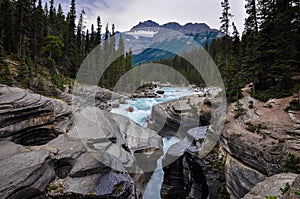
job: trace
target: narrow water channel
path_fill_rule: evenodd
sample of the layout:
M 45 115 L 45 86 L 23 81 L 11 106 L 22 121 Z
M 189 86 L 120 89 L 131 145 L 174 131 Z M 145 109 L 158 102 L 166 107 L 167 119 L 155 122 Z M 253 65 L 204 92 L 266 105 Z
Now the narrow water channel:
M 146 127 L 147 123 L 145 119 L 150 116 L 152 107 L 157 104 L 167 102 L 176 99 L 180 97 L 191 95 L 196 93 L 192 89 L 183 87 L 164 87 L 160 89 L 164 91 L 164 94 L 160 95 L 160 98 L 139 98 L 128 101 L 128 104 L 121 104 L 119 108 L 112 109 L 112 112 L 123 115 L 131 119 L 142 126 Z M 143 199 L 160 199 L 160 192 L 164 177 L 164 172 L 162 168 L 162 161 L 165 154 L 169 148 L 174 144 L 180 141 L 177 137 L 172 137 L 168 139 L 163 137 L 163 155 L 157 161 L 157 168 L 153 173 L 146 187 L 144 192 Z M 130 106 L 135 110 L 132 112 L 127 111 Z

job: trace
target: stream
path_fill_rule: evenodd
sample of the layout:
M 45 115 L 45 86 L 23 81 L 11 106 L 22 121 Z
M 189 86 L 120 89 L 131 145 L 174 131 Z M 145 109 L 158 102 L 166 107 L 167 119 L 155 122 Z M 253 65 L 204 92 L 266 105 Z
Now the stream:
M 185 96 L 191 95 L 196 93 L 191 88 L 181 87 L 163 87 L 159 89 L 164 91 L 164 94 L 160 95 L 160 98 L 137 98 L 132 100 L 128 100 L 128 104 L 121 104 L 118 108 L 114 108 L 111 112 L 123 115 L 129 118 L 142 126 L 146 127 L 147 123 L 146 119 L 151 115 L 151 110 L 154 105 L 161 103 L 167 102 Z M 177 137 L 172 137 L 170 138 L 163 138 L 163 154 L 157 161 L 157 167 L 153 173 L 146 187 L 144 192 L 143 199 L 159 199 L 161 198 L 160 194 L 163 181 L 164 177 L 164 172 L 162 168 L 162 161 L 164 156 L 170 147 L 174 144 L 180 141 Z M 132 112 L 127 111 L 130 106 L 135 110 Z

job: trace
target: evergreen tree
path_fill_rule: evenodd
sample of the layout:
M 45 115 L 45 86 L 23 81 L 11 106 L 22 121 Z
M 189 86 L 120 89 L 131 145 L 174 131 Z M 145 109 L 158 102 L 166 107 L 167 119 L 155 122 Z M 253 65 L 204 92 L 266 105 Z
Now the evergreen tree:
M 101 43 L 101 28 L 102 30 L 101 19 L 99 15 L 97 18 L 97 32 L 95 40 L 95 44 L 94 45 L 96 46 Z M 108 24 L 106 28 L 106 33 L 108 30 Z M 109 37 L 105 37 L 105 40 L 109 39 L 107 38 Z
M 225 53 L 226 67 L 228 66 L 229 52 L 229 36 L 230 18 L 234 16 L 229 12 L 230 8 L 229 4 L 229 0 L 223 0 L 225 1 L 221 2 L 221 5 L 223 9 L 222 16 L 220 17 L 221 23 L 220 31 L 224 33 L 225 34 L 224 38 L 225 46 Z
M 86 33 L 85 40 L 86 38 L 85 45 L 85 55 L 86 55 L 91 51 L 90 44 L 90 37 L 89 30 L 87 30 Z
M 68 66 L 69 70 L 69 76 L 75 78 L 78 67 L 78 64 L 77 59 L 73 59 L 76 58 L 76 46 L 75 32 L 76 26 L 75 22 L 76 18 L 76 9 L 75 0 L 72 0 L 71 3 L 70 10 L 68 14 L 68 30 L 67 47 L 67 55 L 70 60 L 70 65 Z
M 13 82 L 12 79 L 12 78 L 8 65 L 5 61 L 5 58 L 4 49 L 2 45 L 2 41 L 0 38 L 0 84 L 5 84 L 11 86 Z
M 118 47 L 117 53 L 118 61 L 118 70 L 120 73 L 120 77 L 119 75 L 118 80 L 121 76 L 123 74 L 126 72 L 126 67 L 124 54 L 125 52 L 125 48 L 124 41 L 121 33 L 120 36 Z
M 1 14 L 0 23 L 0 39 L 2 40 L 3 48 L 8 52 L 16 52 L 16 48 L 17 50 L 15 39 L 17 39 L 13 37 L 14 28 L 13 17 L 13 6 L 11 1 L 9 0 L 2 0 L 0 4 L 0 10 Z
M 90 43 L 91 49 L 94 49 L 95 45 L 95 35 L 94 28 L 94 24 L 92 24 L 91 27 L 91 34 Z
M 258 31 L 257 11 L 256 4 L 256 0 L 246 0 L 247 2 L 246 6 L 245 4 L 246 12 L 248 15 L 248 16 L 245 20 L 245 33 L 257 33 Z

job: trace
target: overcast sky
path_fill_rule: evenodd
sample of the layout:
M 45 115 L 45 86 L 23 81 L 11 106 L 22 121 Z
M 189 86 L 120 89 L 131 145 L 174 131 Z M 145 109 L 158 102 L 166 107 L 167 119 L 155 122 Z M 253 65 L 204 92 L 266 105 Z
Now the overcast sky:
M 117 31 L 128 31 L 135 25 L 139 23 L 150 19 L 160 24 L 163 24 L 169 22 L 177 22 L 183 25 L 189 22 L 207 23 L 212 28 L 220 29 L 220 18 L 222 10 L 221 5 L 221 0 L 76 0 L 77 14 L 80 10 L 85 9 L 88 27 L 90 29 L 91 22 L 92 23 L 96 24 L 96 19 L 98 15 L 100 16 L 104 25 L 107 23 L 111 24 L 114 23 Z M 244 7 L 245 1 L 243 0 L 230 0 L 231 8 L 231 12 L 234 16 L 232 20 L 236 25 L 240 33 L 243 31 L 243 26 L 246 15 Z M 71 0 L 56 0 L 56 5 L 61 2 L 66 13 L 69 9 L 69 5 Z

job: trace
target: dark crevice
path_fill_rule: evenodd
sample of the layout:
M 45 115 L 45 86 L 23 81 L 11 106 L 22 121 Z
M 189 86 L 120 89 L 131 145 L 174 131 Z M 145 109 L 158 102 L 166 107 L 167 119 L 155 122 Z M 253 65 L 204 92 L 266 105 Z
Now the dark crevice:
M 53 129 L 39 128 L 37 129 L 31 129 L 24 132 L 19 136 L 12 139 L 12 141 L 18 144 L 25 146 L 38 146 L 46 144 L 57 137 L 58 135 L 57 131 Z
M 58 160 L 55 162 L 55 172 L 57 177 L 61 179 L 62 179 L 66 178 L 69 174 L 73 167 L 73 159 L 69 158 L 66 158 Z

